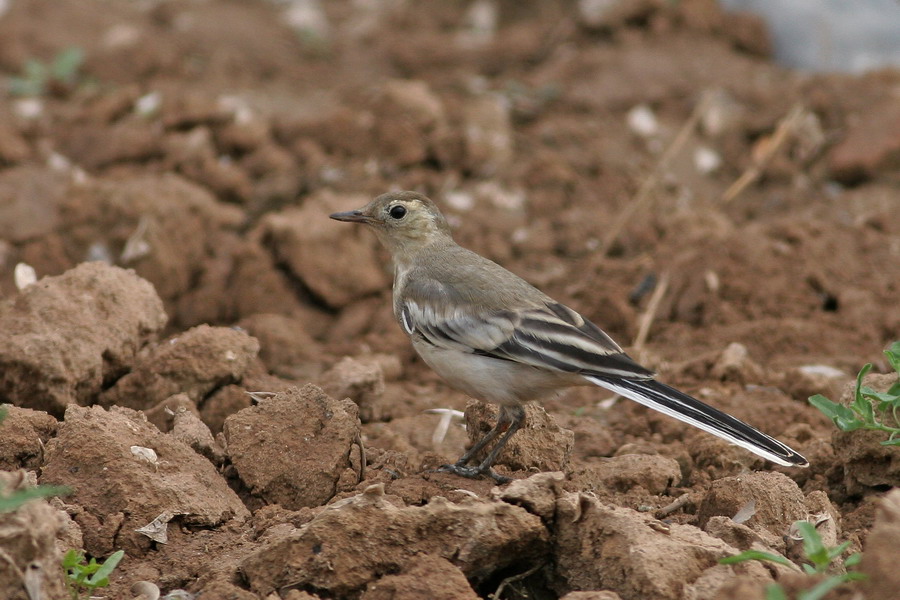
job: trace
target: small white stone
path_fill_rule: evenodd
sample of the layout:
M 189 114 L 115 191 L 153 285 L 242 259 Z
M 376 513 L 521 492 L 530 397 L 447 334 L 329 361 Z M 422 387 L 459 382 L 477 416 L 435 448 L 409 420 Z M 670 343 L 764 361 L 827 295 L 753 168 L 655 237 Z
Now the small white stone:
M 826 365 L 805 365 L 798 368 L 799 371 L 805 374 L 810 375 L 822 376 L 828 378 L 846 378 L 849 376 L 839 369 Z
M 135 103 L 134 109 L 135 113 L 141 116 L 150 116 L 156 113 L 160 107 L 162 99 L 162 94 L 158 91 L 153 91 L 141 96 Z
M 44 112 L 44 102 L 39 98 L 30 97 L 32 98 L 23 98 L 15 101 L 13 105 L 16 114 L 20 117 L 29 120 L 39 117 Z
M 444 197 L 445 203 L 454 210 L 465 212 L 471 210 L 475 205 L 474 197 L 470 193 L 463 191 L 453 191 L 445 193 Z
M 471 4 L 464 17 L 465 26 L 457 33 L 457 44 L 461 47 L 480 47 L 488 44 L 495 38 L 498 20 L 498 9 L 496 3 L 491 0 L 477 0 Z
M 587 25 L 596 27 L 605 24 L 611 10 L 615 8 L 620 2 L 620 0 L 579 0 L 577 7 L 580 18 Z
M 246 100 L 236 95 L 223 95 L 218 98 L 217 102 L 220 107 L 232 115 L 235 122 L 239 124 L 243 124 L 251 122 L 255 119 L 255 114 L 253 110 Z
M 130 446 L 131 453 L 139 460 L 156 466 L 158 463 L 158 457 L 155 451 L 150 448 L 138 446 Z
M 310 34 L 322 40 L 328 39 L 331 28 L 330 24 L 319 0 L 291 0 L 283 13 L 283 21 L 290 27 L 295 30 L 306 34 Z
M 91 244 L 88 249 L 85 260 L 89 262 L 103 262 L 112 265 L 113 261 L 111 251 L 104 241 L 98 241 Z
M 70 170 L 72 167 L 72 162 L 65 156 L 56 152 L 51 152 L 48 157 L 46 162 L 48 167 L 53 170 L 62 172 Z
M 135 46 L 139 41 L 141 37 L 139 28 L 129 24 L 120 23 L 112 26 L 103 34 L 101 43 L 105 48 L 112 49 L 130 47 Z
M 15 285 L 20 291 L 33 284 L 37 281 L 37 277 L 35 269 L 31 266 L 25 263 L 20 262 L 15 266 L 14 275 Z
M 652 109 L 645 104 L 639 104 L 631 109 L 628 113 L 626 119 L 629 128 L 639 136 L 647 138 L 655 136 L 659 133 L 659 124 L 656 116 Z
M 520 227 L 513 231 L 511 238 L 514 243 L 520 244 L 524 243 L 530 239 L 530 233 L 528 229 L 524 227 Z
M 694 165 L 698 172 L 706 175 L 718 170 L 722 163 L 721 156 L 714 150 L 705 146 L 701 146 L 695 149 L 694 156 Z

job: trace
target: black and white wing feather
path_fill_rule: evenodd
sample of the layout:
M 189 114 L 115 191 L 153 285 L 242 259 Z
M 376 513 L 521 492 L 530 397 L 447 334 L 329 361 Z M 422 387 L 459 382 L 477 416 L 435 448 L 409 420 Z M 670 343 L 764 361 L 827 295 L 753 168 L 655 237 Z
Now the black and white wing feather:
M 606 334 L 595 325 L 564 305 L 552 301 L 540 302 L 519 310 L 481 308 L 472 304 L 434 301 L 410 289 L 397 307 L 397 315 L 401 325 L 408 334 L 418 333 L 428 343 L 436 346 L 568 373 L 588 374 L 645 379 L 654 376 L 653 372 L 636 363 Z

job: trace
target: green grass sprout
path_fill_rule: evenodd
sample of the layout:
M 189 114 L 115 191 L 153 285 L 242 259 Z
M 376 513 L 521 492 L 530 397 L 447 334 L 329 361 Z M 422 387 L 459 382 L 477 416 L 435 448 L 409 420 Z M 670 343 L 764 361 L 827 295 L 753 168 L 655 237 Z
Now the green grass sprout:
M 16 510 L 25 503 L 35 499 L 56 496 L 60 496 L 68 494 L 71 490 L 69 488 L 58 486 L 37 486 L 35 487 L 15 490 L 7 496 L 0 496 L 0 513 L 12 512 Z M 4 488 L 0 485 L 0 495 Z
M 824 544 L 815 526 L 810 522 L 801 520 L 794 523 L 803 541 L 803 553 L 808 562 L 802 565 L 802 571 L 808 575 L 827 575 L 838 558 L 845 553 L 850 545 L 849 541 L 830 548 Z M 798 592 L 796 600 L 821 600 L 833 589 L 844 583 L 866 579 L 865 574 L 849 569 L 846 573 L 827 576 L 809 589 Z M 797 569 L 796 565 L 781 555 L 755 550 L 748 550 L 736 555 L 718 560 L 720 564 L 735 564 L 751 560 L 758 560 L 771 562 Z M 788 594 L 780 584 L 774 583 L 766 587 L 765 600 L 788 600 Z M 843 566 L 850 568 L 857 566 L 861 559 L 861 553 L 855 553 L 846 558 Z
M 848 406 L 835 402 L 820 394 L 810 397 L 808 401 L 834 422 L 837 427 L 843 431 L 851 431 L 862 429 L 882 431 L 889 434 L 888 439 L 880 442 L 884 445 L 893 446 L 900 445 L 900 390 L 900 381 L 894 383 L 887 392 L 878 392 L 863 384 L 864 377 L 872 368 L 872 364 L 868 363 L 858 373 L 853 403 Z M 892 368 L 900 375 L 900 341 L 893 343 L 889 349 L 884 352 Z
M 748 550 L 739 554 L 720 559 L 718 562 L 725 565 L 736 564 L 752 560 L 768 561 L 796 569 L 796 565 L 783 556 L 763 551 L 755 550 Z
M 83 553 L 73 549 L 67 552 L 63 558 L 62 565 L 65 571 L 72 600 L 79 600 L 84 592 L 89 597 L 94 590 L 109 586 L 109 577 L 124 556 L 124 551 L 120 550 L 109 556 L 103 563 L 99 563 L 93 557 L 87 563 Z
M 69 488 L 61 486 L 39 486 L 15 490 L 8 495 L 4 495 L 3 485 L 0 483 L 0 513 L 12 512 L 16 510 L 25 503 L 35 499 L 53 496 L 60 496 L 68 494 L 72 491 Z M 8 410 L 5 406 L 0 406 L 0 425 L 7 416 Z
M 81 80 L 81 70 L 85 57 L 83 49 L 76 47 L 70 47 L 60 51 L 51 62 L 45 63 L 36 59 L 29 59 L 23 64 L 21 76 L 9 78 L 8 88 L 11 95 L 28 97 L 43 96 L 50 92 L 55 88 L 71 89 Z

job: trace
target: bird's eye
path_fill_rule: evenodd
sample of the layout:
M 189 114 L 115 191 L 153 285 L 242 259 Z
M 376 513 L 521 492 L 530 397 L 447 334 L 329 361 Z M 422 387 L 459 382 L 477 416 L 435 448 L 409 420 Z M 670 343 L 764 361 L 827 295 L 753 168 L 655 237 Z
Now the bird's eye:
M 398 220 L 403 218 L 407 214 L 407 210 L 404 206 L 400 205 L 393 205 L 389 210 L 389 215 L 394 219 Z

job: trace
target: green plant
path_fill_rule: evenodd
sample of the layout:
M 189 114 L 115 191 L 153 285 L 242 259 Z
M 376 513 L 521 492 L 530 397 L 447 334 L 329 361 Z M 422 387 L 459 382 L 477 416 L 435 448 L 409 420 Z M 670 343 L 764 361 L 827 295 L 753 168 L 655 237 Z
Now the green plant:
M 18 489 L 7 495 L 3 495 L 3 484 L 0 482 L 0 513 L 10 512 L 14 511 L 27 502 L 34 499 L 52 496 L 69 494 L 70 490 L 68 488 L 59 486 L 39 486 L 28 488 Z M 6 416 L 8 411 L 6 407 L 0 405 L 0 423 L 2 423 Z
M 45 63 L 36 59 L 30 59 L 25 62 L 21 75 L 17 77 L 11 77 L 9 81 L 9 90 L 12 95 L 19 96 L 41 96 L 56 88 L 69 89 L 77 83 L 80 77 L 80 70 L 84 61 L 84 52 L 80 48 L 70 47 L 59 52 L 50 63 Z
M 78 600 L 84 592 L 88 597 L 95 589 L 109 586 L 109 577 L 118 564 L 124 556 L 124 551 L 120 550 L 109 556 L 103 563 L 99 563 L 92 557 L 88 563 L 82 553 L 73 549 L 67 552 L 63 558 L 62 565 L 65 570 L 71 596 L 73 600 Z
M 900 416 L 897 411 L 900 406 L 900 381 L 892 385 L 888 391 L 883 393 L 877 392 L 862 383 L 865 376 L 873 367 L 870 362 L 862 368 L 857 377 L 854 401 L 848 406 L 834 402 L 820 394 L 810 397 L 809 402 L 832 420 L 838 428 L 845 432 L 860 429 L 879 430 L 890 434 L 888 439 L 880 443 L 884 445 L 900 445 Z M 893 369 L 900 375 L 900 341 L 893 343 L 889 349 L 884 352 Z M 889 424 L 889 419 L 893 421 L 893 425 Z
M 69 492 L 69 488 L 54 486 L 38 486 L 34 487 L 16 490 L 7 496 L 0 496 L 0 513 L 12 512 L 27 502 L 33 499 L 64 495 Z M 0 494 L 3 490 L 3 486 L 0 484 Z
M 794 523 L 803 541 L 803 553 L 808 562 L 802 565 L 802 571 L 809 575 L 827 575 L 833 564 L 850 546 L 849 540 L 832 548 L 825 546 L 815 526 L 811 522 L 801 520 Z M 843 583 L 865 579 L 865 574 L 850 569 L 846 573 L 827 576 L 809 589 L 800 591 L 797 595 L 797 600 L 820 600 L 830 591 Z M 749 550 L 736 555 L 719 560 L 720 564 L 734 564 L 750 560 L 768 561 L 797 569 L 796 565 L 783 556 L 761 551 Z M 774 583 L 766 587 L 766 600 L 788 600 L 787 593 L 780 584 Z M 849 568 L 858 565 L 861 559 L 861 553 L 855 553 L 844 559 L 844 566 Z

